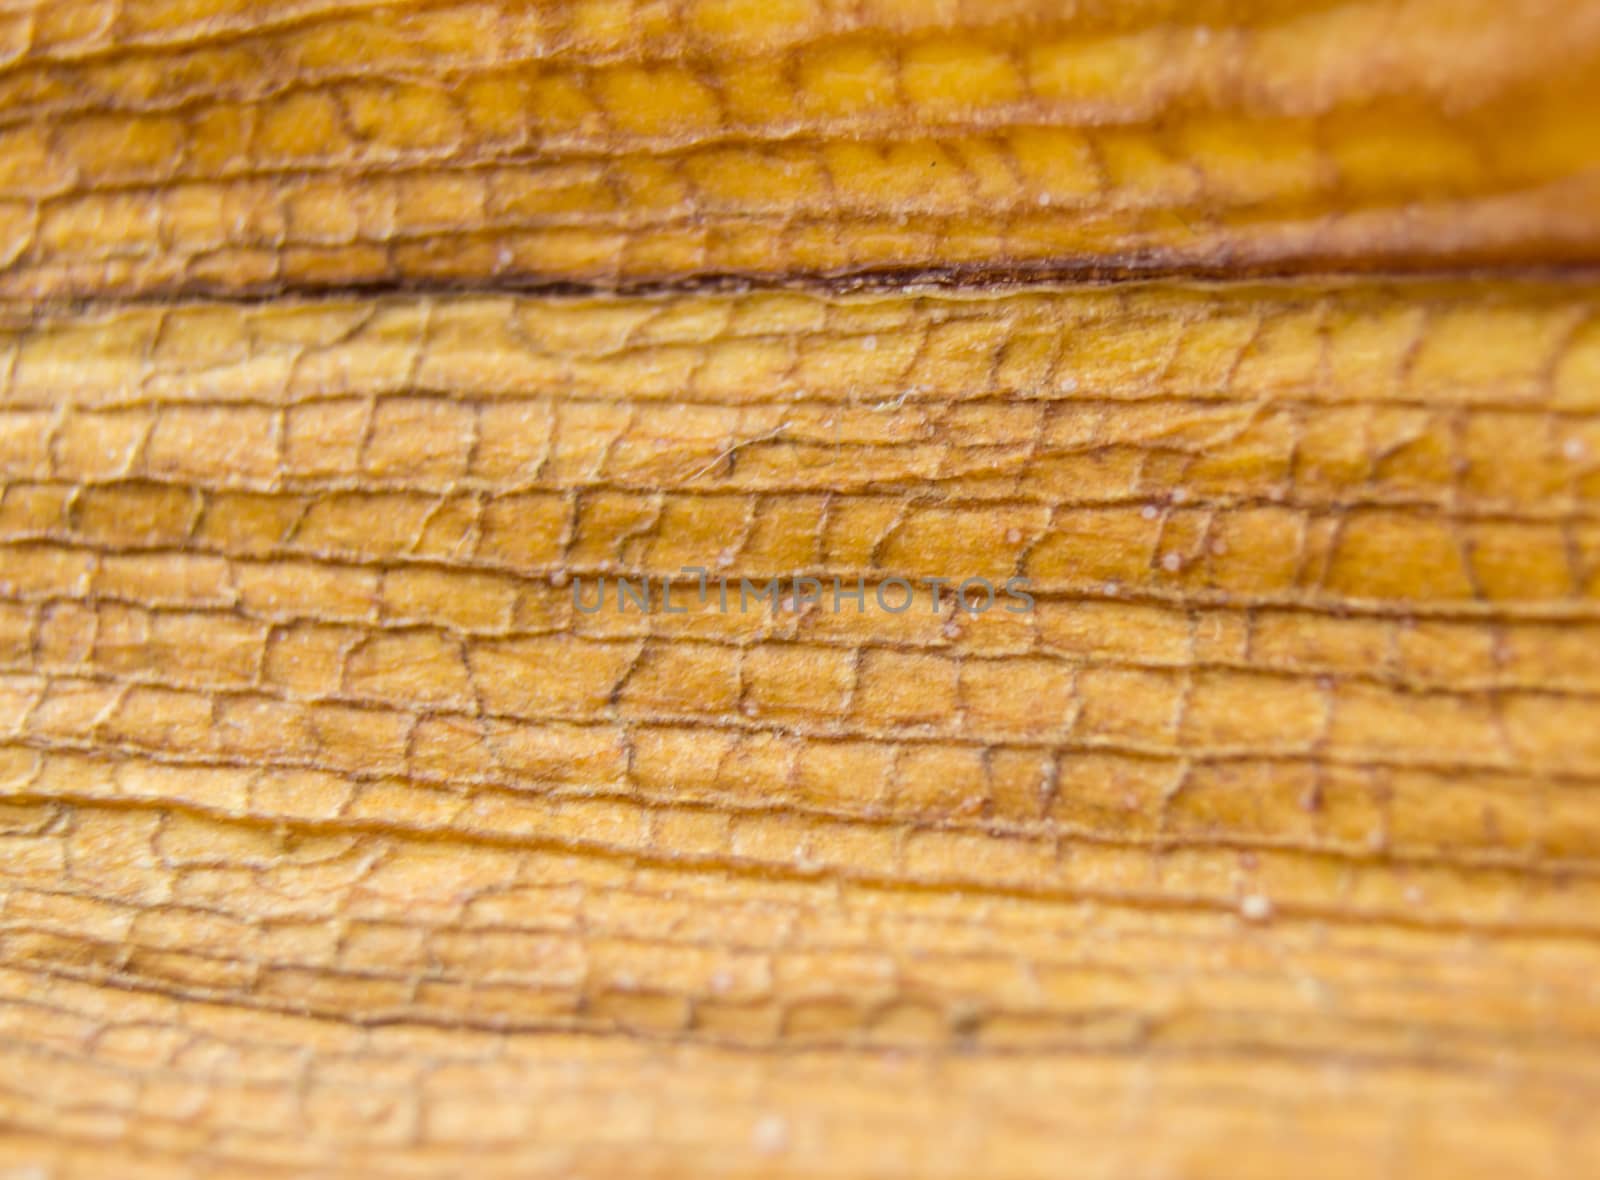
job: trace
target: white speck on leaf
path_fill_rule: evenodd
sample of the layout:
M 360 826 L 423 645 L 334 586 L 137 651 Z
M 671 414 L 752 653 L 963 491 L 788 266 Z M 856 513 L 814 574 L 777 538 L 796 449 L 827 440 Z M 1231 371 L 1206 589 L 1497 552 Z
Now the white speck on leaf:
M 1239 911 L 1242 917 L 1251 922 L 1264 922 L 1270 919 L 1273 913 L 1273 905 L 1269 898 L 1260 894 L 1251 894 L 1243 897 L 1239 905 Z

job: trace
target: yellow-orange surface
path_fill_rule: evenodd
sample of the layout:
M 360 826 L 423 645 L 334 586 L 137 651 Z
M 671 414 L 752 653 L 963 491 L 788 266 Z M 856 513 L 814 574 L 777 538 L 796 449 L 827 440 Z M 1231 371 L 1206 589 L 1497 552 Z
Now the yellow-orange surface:
M 0 1179 L 215 1177 L 1587 1178 L 1600 1170 L 1600 278 L 1600 5 L 1579 0 L 759 0 L 51 0 L 0 0 Z M 925 579 L 1025 579 L 1034 609 L 966 614 Z M 902 613 L 874 601 L 895 579 L 924 580 Z M 732 606 L 698 595 L 694 566 L 730 581 Z M 740 580 L 790 589 L 740 605 Z M 617 607 L 618 576 L 656 605 Z

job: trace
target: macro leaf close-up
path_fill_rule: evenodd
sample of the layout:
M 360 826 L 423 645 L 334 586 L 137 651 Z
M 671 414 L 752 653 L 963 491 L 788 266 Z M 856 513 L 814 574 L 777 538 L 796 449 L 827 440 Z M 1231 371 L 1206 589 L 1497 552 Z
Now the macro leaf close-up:
M 1600 624 L 1600 2 L 1531 0 L 0 0 L 0 1180 L 560 1177 L 1582 1180 L 1600 1169 Z

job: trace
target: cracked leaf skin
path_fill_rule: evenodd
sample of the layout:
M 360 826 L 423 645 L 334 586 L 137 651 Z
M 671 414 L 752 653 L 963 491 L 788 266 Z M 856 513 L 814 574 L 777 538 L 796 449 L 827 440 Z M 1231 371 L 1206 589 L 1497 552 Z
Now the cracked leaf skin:
M 1575 0 L 540 0 L 0 0 L 0 1177 L 857 1176 L 1582 1177 L 1600 1172 L 1600 807 L 1600 229 L 1600 6 Z M 689 565 L 745 579 L 1029 578 L 1035 610 L 967 616 L 920 593 L 905 614 L 696 601 Z M 572 588 L 626 573 L 685 613 L 575 610 Z
M 1600 337 L 1592 282 L 1310 280 L 929 292 L 377 297 L 9 311 L 0 330 L 0 879 L 0 1162 L 76 1176 L 135 1166 L 152 1175 L 391 1174 L 699 1174 L 710 1155 L 728 1175 L 1055 1175 L 1061 1152 L 1134 1174 L 1357 1175 L 1388 1165 L 1419 1176 L 1582 1175 L 1595 1165 L 1596 1025 L 1600 594 Z M 1029 576 L 1033 614 L 871 613 L 699 607 L 681 567 L 712 561 L 730 577 Z M 570 581 L 611 572 L 676 584 L 688 613 L 576 613 Z

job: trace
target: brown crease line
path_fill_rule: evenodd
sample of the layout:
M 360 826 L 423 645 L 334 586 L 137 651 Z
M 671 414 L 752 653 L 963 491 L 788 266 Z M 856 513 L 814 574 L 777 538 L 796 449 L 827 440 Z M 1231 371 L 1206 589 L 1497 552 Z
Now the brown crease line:
M 717 294 L 775 290 L 831 295 L 860 293 L 919 294 L 935 291 L 1002 293 L 1038 287 L 1100 288 L 1158 280 L 1239 283 L 1279 280 L 1351 281 L 1377 285 L 1387 281 L 1524 282 L 1580 286 L 1600 282 L 1600 261 L 1588 259 L 1504 264 L 1475 262 L 1441 263 L 1433 252 L 1419 251 L 1409 256 L 1386 251 L 1374 257 L 1369 267 L 1355 263 L 1346 255 L 1307 255 L 1290 260 L 1200 262 L 1176 259 L 1163 250 L 1080 258 L 810 270 L 689 273 L 668 278 L 619 279 L 614 281 L 558 279 L 532 270 L 466 279 L 415 276 L 356 281 L 272 281 L 239 285 L 194 279 L 102 291 L 92 295 L 0 296 L 0 314 L 33 317 L 40 311 L 83 312 L 107 308 L 168 307 L 195 304 L 263 305 L 286 299 L 343 300 L 409 296 L 499 296 L 563 298 Z M 0 267 L 0 278 L 22 271 Z

